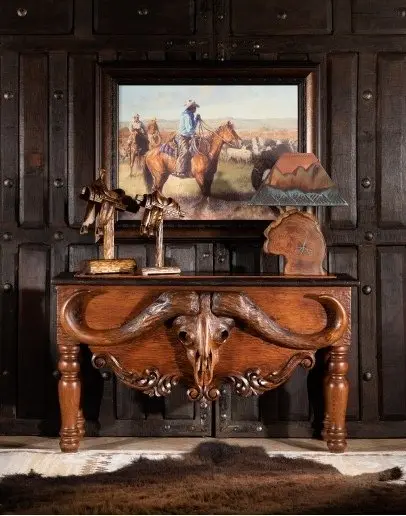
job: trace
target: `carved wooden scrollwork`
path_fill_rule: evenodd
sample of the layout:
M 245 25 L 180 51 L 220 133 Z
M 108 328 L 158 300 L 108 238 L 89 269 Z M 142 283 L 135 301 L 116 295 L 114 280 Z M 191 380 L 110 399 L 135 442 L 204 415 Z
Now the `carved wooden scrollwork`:
M 124 383 L 130 387 L 141 391 L 150 396 L 164 396 L 169 395 L 173 387 L 177 385 L 179 378 L 177 375 L 162 375 L 157 368 L 146 369 L 141 373 L 134 371 L 126 371 L 121 365 L 117 359 L 110 354 L 95 354 L 92 358 L 92 363 L 94 367 L 98 369 L 103 367 L 107 367 L 111 368 L 119 379 Z
M 221 347 L 229 338 L 235 325 L 241 330 L 258 336 L 267 343 L 297 351 L 280 370 L 264 376 L 259 369 L 233 373 L 228 377 L 237 393 L 243 396 L 257 395 L 284 382 L 299 364 L 310 369 L 314 363 L 314 352 L 318 349 L 335 343 L 343 336 L 348 324 L 347 312 L 338 300 L 328 295 L 305 296 L 321 304 L 325 310 L 327 317 L 326 327 L 321 331 L 311 334 L 301 334 L 293 332 L 279 325 L 276 320 L 266 314 L 244 293 L 233 292 L 201 293 L 181 291 L 165 292 L 137 315 L 118 327 L 100 330 L 89 327 L 84 319 L 86 303 L 103 291 L 91 292 L 83 290 L 72 294 L 64 303 L 61 310 L 61 323 L 66 332 L 77 341 L 99 348 L 110 347 L 133 340 L 135 347 L 137 338 L 165 323 L 169 322 L 183 346 L 193 370 L 194 384 L 189 388 L 188 395 L 191 400 L 216 400 L 219 395 L 218 385 L 222 379 L 215 376 L 215 369 L 220 359 Z M 107 352 L 93 356 L 94 367 L 109 366 L 124 383 L 147 394 L 159 396 L 167 395 L 179 379 L 179 375 L 161 373 L 153 363 L 155 357 L 151 357 L 151 367 L 141 372 L 125 371 L 118 360 Z
M 259 369 L 248 370 L 244 375 L 231 375 L 226 378 L 232 383 L 234 391 L 240 396 L 247 397 L 260 394 L 266 391 L 274 388 L 286 381 L 298 365 L 302 365 L 305 369 L 311 369 L 315 363 L 314 353 L 306 352 L 299 352 L 291 357 L 281 370 L 275 371 L 264 377 Z

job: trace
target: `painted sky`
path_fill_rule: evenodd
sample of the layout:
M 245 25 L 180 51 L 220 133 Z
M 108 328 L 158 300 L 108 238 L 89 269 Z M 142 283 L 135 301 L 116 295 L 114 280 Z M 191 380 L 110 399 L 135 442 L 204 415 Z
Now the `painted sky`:
M 119 112 L 120 122 L 128 122 L 134 114 L 139 113 L 142 119 L 148 119 L 156 117 L 158 119 L 177 120 L 184 107 L 185 102 L 189 99 L 195 100 L 201 107 L 196 111 L 201 114 L 203 119 L 218 118 L 268 119 L 273 118 L 298 118 L 298 87 L 293 85 L 176 85 L 121 85 L 119 89 Z

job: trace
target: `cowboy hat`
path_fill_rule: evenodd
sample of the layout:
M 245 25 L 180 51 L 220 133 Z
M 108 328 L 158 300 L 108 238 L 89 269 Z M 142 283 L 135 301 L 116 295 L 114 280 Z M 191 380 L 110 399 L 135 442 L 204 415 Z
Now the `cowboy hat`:
M 189 98 L 189 100 L 185 102 L 185 108 L 187 109 L 191 107 L 195 107 L 197 108 L 201 107 L 193 100 L 190 100 Z

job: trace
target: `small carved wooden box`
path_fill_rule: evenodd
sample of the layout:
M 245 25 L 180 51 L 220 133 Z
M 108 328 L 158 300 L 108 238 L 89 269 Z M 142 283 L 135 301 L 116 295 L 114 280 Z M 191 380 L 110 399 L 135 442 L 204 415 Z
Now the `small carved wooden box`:
M 346 276 L 315 278 L 302 278 L 262 276 L 185 276 L 152 278 L 138 277 L 129 278 L 105 277 L 76 278 L 71 274 L 62 274 L 54 280 L 58 299 L 58 337 L 60 381 L 59 394 L 62 418 L 60 449 L 69 452 L 77 451 L 80 439 L 84 433 L 84 423 L 80 406 L 81 390 L 78 354 L 80 343 L 88 345 L 93 353 L 92 363 L 96 368 L 110 367 L 119 379 L 129 386 L 150 395 L 161 396 L 170 395 L 171 389 L 178 381 L 187 385 L 189 399 L 194 400 L 214 401 L 219 395 L 219 385 L 230 381 L 236 393 L 242 396 L 256 395 L 279 386 L 288 379 L 298 365 L 311 369 L 315 362 L 314 353 L 321 348 L 329 348 L 324 384 L 325 406 L 324 437 L 331 452 L 343 452 L 346 446 L 345 418 L 348 394 L 347 357 L 351 333 L 351 288 L 358 282 Z

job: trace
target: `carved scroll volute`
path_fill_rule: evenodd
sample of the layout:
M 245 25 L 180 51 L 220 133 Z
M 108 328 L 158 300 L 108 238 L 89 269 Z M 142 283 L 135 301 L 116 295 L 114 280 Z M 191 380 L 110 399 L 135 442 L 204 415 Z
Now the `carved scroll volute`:
M 214 315 L 211 310 L 211 294 L 202 294 L 200 297 L 200 313 L 196 316 L 180 316 L 175 319 L 173 325 L 178 338 L 186 349 L 187 357 L 193 368 L 195 381 L 197 390 L 191 389 L 188 396 L 193 399 L 200 398 L 199 394 L 214 399 L 216 398 L 218 393 L 212 385 L 214 372 L 215 367 L 219 360 L 219 351 L 222 344 L 227 340 L 234 325 L 234 320 L 226 317 L 219 317 Z

